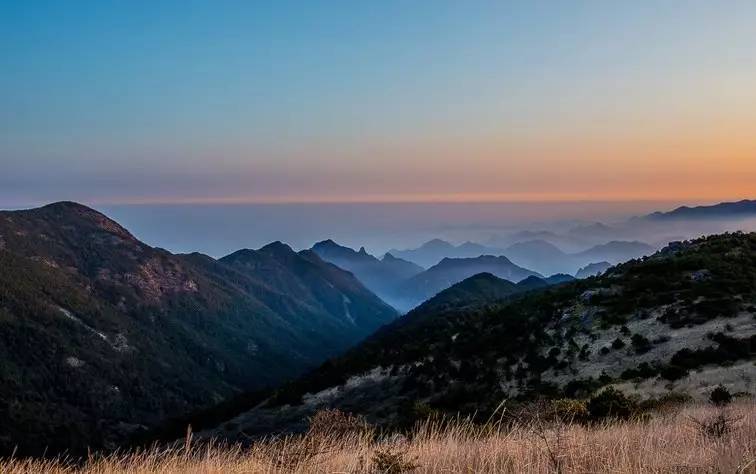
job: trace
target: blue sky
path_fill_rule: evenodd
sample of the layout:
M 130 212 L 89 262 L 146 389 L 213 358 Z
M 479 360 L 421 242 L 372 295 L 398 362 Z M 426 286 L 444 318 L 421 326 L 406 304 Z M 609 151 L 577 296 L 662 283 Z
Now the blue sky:
M 741 197 L 756 174 L 752 130 L 756 76 L 756 2 L 194 2 L 1 2 L 0 7 L 0 134 L 0 205 L 68 198 L 96 202 L 271 201 L 425 199 L 563 198 L 567 197 L 628 198 L 699 197 L 701 184 L 715 179 L 716 197 Z M 564 183 L 563 167 L 570 166 L 577 177 Z

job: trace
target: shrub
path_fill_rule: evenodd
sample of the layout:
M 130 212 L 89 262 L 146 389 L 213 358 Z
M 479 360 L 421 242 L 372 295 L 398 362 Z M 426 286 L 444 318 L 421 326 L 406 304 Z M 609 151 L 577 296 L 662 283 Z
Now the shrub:
M 729 404 L 732 400 L 732 396 L 730 392 L 723 385 L 719 385 L 712 391 L 709 398 L 710 402 L 716 406 L 725 406 Z
M 661 377 L 667 380 L 672 381 L 678 380 L 688 375 L 688 369 L 684 368 L 677 365 L 668 365 L 661 368 L 660 373 Z
M 607 355 L 610 351 L 609 347 L 605 347 L 607 346 L 603 347 L 599 351 L 601 355 Z
M 566 422 L 582 422 L 588 419 L 589 413 L 585 402 L 583 401 L 572 399 L 558 399 L 552 401 L 549 408 L 550 414 L 550 418 Z
M 625 380 L 636 379 L 645 379 L 654 377 L 658 374 L 659 370 L 657 368 L 653 367 L 646 362 L 642 362 L 644 363 L 639 364 L 637 368 L 633 369 L 628 369 L 622 372 L 620 377 Z
M 622 349 L 626 344 L 620 338 L 616 338 L 612 343 L 612 348 L 616 350 Z
M 716 439 L 722 438 L 732 432 L 736 424 L 741 418 L 728 415 L 725 410 L 719 410 L 715 416 L 704 420 L 698 420 L 694 418 L 691 418 L 693 422 L 704 436 Z
M 628 397 L 622 392 L 611 387 L 604 389 L 604 390 L 590 399 L 587 404 L 587 408 L 591 418 L 595 419 L 612 418 L 627 419 L 634 415 L 638 410 L 638 406 L 636 402 Z
M 668 342 L 671 340 L 670 336 L 664 335 L 663 335 L 656 337 L 653 341 L 652 340 L 653 344 L 660 344 Z
M 651 345 L 650 341 L 647 338 L 640 334 L 634 334 L 631 339 L 631 342 L 636 352 L 640 354 L 646 352 L 650 349 Z
M 686 393 L 676 392 L 669 392 L 657 398 L 651 398 L 644 401 L 639 405 L 642 410 L 654 410 L 661 411 L 680 408 L 694 399 Z
M 409 459 L 405 450 L 389 447 L 379 448 L 373 453 L 371 461 L 371 472 L 378 474 L 402 474 L 416 470 L 419 466 L 416 464 L 415 459 Z

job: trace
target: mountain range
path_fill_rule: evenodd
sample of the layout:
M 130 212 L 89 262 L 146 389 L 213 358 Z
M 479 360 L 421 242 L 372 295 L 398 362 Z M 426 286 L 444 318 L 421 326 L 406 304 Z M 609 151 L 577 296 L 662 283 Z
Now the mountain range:
M 363 246 L 359 251 L 337 244 L 331 240 L 315 243 L 311 250 L 323 259 L 351 272 L 364 284 L 385 301 L 400 309 L 407 309 L 398 297 L 401 285 L 407 280 L 423 272 L 423 268 L 418 265 L 395 257 L 390 253 L 385 254 L 381 260 L 367 253 Z
M 536 398 L 585 398 L 607 385 L 649 402 L 667 397 L 707 398 L 716 384 L 725 384 L 732 392 L 755 393 L 756 384 L 756 234 L 727 234 L 675 243 L 648 258 L 612 267 L 601 276 L 516 292 L 516 285 L 488 274 L 475 275 L 443 291 L 343 355 L 329 361 L 319 369 L 280 389 L 266 401 L 209 431 L 204 435 L 235 440 L 260 434 L 259 427 L 265 426 L 265 433 L 303 430 L 305 418 L 321 408 L 337 408 L 366 417 L 369 422 L 392 428 L 407 427 L 430 416 L 467 416 L 484 421 L 502 409 Z
M 487 273 L 516 284 L 529 277 L 543 278 L 543 276 L 533 271 L 517 266 L 504 256 L 483 255 L 473 258 L 445 258 L 436 265 L 402 283 L 398 295 L 399 299 L 406 303 L 402 306 L 412 308 L 457 283 L 479 273 Z
M 415 249 L 405 250 L 391 250 L 389 254 L 420 264 L 434 265 L 445 258 L 470 258 L 484 255 L 505 256 L 515 264 L 545 275 L 557 273 L 565 273 L 573 275 L 581 268 L 589 264 L 605 261 L 615 264 L 650 254 L 655 250 L 652 246 L 639 241 L 609 241 L 576 253 L 566 253 L 549 241 L 541 239 L 524 240 L 512 244 L 505 248 L 495 248 L 469 242 L 456 246 L 440 239 L 434 239 Z M 595 230 L 596 226 L 604 226 L 600 224 L 593 224 L 578 232 Z
M 517 265 L 505 257 L 476 253 L 487 251 L 485 247 L 470 243 L 463 245 L 464 253 L 476 256 L 460 258 L 444 258 L 438 263 L 425 270 L 415 264 L 395 257 L 389 251 L 381 260 L 369 254 L 362 248 L 358 251 L 337 244 L 330 239 L 313 245 L 312 250 L 325 260 L 352 272 L 361 281 L 384 300 L 402 312 L 409 310 L 443 290 L 469 277 L 479 273 L 488 273 L 515 283 L 530 277 L 544 278 L 541 274 Z M 556 275 L 553 279 L 545 279 L 551 283 L 573 278 L 568 275 Z M 438 240 L 434 245 L 455 248 L 450 244 Z
M 131 435 L 169 418 L 211 406 L 242 392 L 273 386 L 339 353 L 397 317 L 397 312 L 364 287 L 352 274 L 320 259 L 313 251 L 297 252 L 278 242 L 256 250 L 243 250 L 218 260 L 199 254 L 177 255 L 143 244 L 117 223 L 96 211 L 76 203 L 62 202 L 31 210 L 0 212 L 0 381 L 0 451 L 28 454 L 66 450 L 74 452 L 116 445 Z
M 514 402 L 541 397 L 585 397 L 608 384 L 646 399 L 684 391 L 699 399 L 716 383 L 725 383 L 736 391 L 756 392 L 756 234 L 729 233 L 670 244 L 658 252 L 640 241 L 611 241 L 568 254 L 538 233 L 500 249 L 470 242 L 456 246 L 438 239 L 414 250 L 388 253 L 381 258 L 325 240 L 302 252 L 277 241 L 255 250 L 244 248 L 218 259 L 198 253 L 176 254 L 143 243 L 115 221 L 93 209 L 70 201 L 33 209 L 0 213 L 0 454 L 78 453 L 121 446 L 136 436 L 148 440 L 163 427 L 195 419 L 202 428 L 215 427 L 198 435 L 234 440 L 302 429 L 314 411 L 328 406 L 363 415 L 378 426 L 405 427 L 432 414 L 490 416 L 504 399 Z M 718 210 L 731 215 L 748 215 L 749 203 L 725 203 Z M 588 223 L 569 235 L 613 233 L 600 225 Z M 443 257 L 425 269 L 408 257 L 429 261 L 449 251 L 465 256 Z M 663 227 L 664 218 L 652 213 L 654 225 Z

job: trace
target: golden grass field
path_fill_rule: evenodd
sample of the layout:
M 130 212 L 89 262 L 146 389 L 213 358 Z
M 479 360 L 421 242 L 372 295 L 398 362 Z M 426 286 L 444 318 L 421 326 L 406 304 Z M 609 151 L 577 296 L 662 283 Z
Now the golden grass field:
M 37 473 L 135 474 L 150 473 L 342 473 L 550 473 L 756 473 L 756 402 L 741 400 L 726 408 L 728 432 L 720 436 L 705 433 L 700 424 L 714 419 L 723 410 L 709 405 L 692 405 L 656 413 L 641 420 L 590 425 L 531 422 L 503 428 L 477 427 L 464 422 L 428 423 L 419 426 L 409 438 L 398 436 L 377 436 L 368 430 L 349 433 L 312 431 L 307 435 L 258 442 L 249 447 L 193 443 L 191 433 L 181 446 L 110 455 L 106 457 L 91 456 L 86 462 L 76 464 L 62 460 L 0 459 L 0 471 L 4 474 Z

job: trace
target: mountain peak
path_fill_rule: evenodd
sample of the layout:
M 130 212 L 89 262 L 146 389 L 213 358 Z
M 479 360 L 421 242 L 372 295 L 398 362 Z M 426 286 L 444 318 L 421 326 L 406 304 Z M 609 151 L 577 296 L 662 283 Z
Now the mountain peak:
M 450 243 L 444 240 L 437 238 L 431 240 L 426 242 L 419 247 L 422 249 L 428 249 L 433 248 L 442 249 L 453 248 L 454 246 Z
M 344 248 L 331 239 L 328 239 L 321 241 L 314 244 L 312 248 L 314 249 L 319 248 Z
M 83 229 L 92 228 L 115 235 L 125 240 L 136 241 L 134 237 L 124 228 L 116 222 L 98 211 L 85 205 L 71 201 L 59 201 L 36 208 L 14 211 L 2 211 L 0 214 L 25 216 L 38 227 L 46 225 L 58 230 L 60 223 L 71 226 L 75 226 Z
M 56 210 L 76 210 L 98 212 L 93 209 L 83 204 L 77 202 L 71 201 L 58 201 L 56 202 L 50 203 L 39 208 L 39 209 Z
M 288 245 L 280 241 L 274 241 L 262 247 L 258 251 L 260 252 L 282 254 L 280 253 L 289 254 L 293 254 L 295 253 L 292 248 Z

